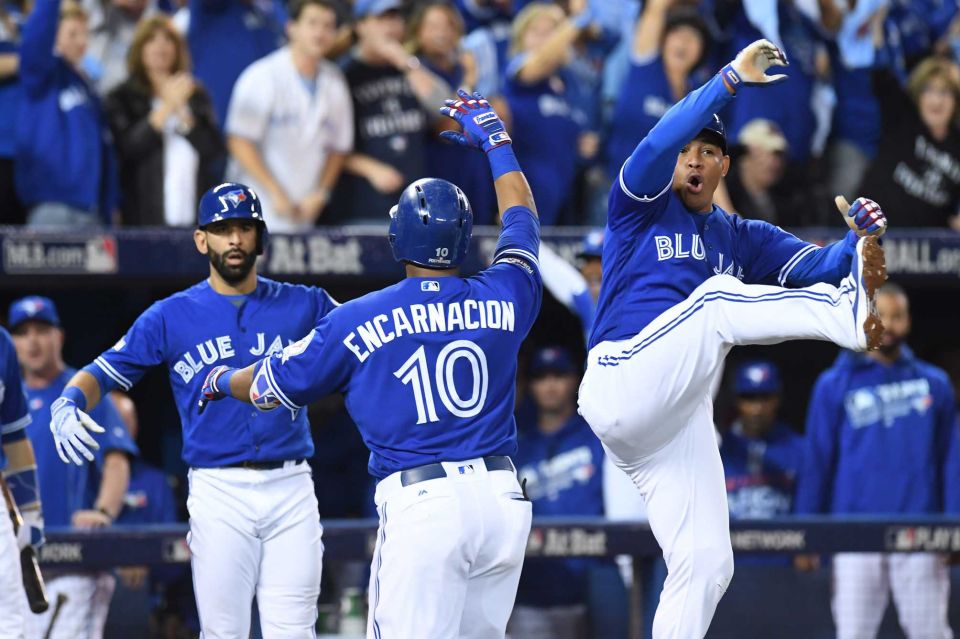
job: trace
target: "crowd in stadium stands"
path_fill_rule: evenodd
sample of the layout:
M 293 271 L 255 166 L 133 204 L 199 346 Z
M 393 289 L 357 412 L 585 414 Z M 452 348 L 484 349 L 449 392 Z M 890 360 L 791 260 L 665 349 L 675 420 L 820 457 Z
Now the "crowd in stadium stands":
M 456 180 L 472 200 L 478 223 L 494 223 L 495 204 L 483 158 L 440 140 L 438 133 L 450 125 L 436 109 L 458 86 L 482 92 L 505 118 L 545 225 L 604 224 L 606 192 L 625 158 L 663 113 L 745 44 L 762 36 L 782 46 L 790 58 L 789 81 L 737 99 L 724 114 L 733 154 L 742 158 L 716 196 L 720 206 L 785 226 L 834 224 L 833 195 L 866 195 L 882 203 L 894 227 L 960 228 L 960 140 L 957 111 L 960 94 L 960 20 L 956 3 L 943 0 L 569 0 L 249 0 L 1 0 L 0 5 L 0 223 L 40 226 L 152 225 L 191 226 L 196 195 L 218 179 L 246 180 L 258 191 L 274 231 L 298 231 L 320 224 L 383 223 L 402 186 L 425 174 Z

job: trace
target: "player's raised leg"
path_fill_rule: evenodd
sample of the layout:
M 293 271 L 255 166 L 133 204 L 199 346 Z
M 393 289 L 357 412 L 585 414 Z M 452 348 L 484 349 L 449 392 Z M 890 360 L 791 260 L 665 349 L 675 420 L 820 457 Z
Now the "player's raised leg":
M 291 468 L 266 472 L 280 475 L 269 489 L 274 498 L 269 515 L 273 520 L 261 528 L 262 548 L 257 596 L 261 622 L 261 628 L 264 639 L 298 638 L 312 639 L 318 613 L 316 605 L 320 592 L 323 548 L 318 504 L 309 467 L 305 462 Z

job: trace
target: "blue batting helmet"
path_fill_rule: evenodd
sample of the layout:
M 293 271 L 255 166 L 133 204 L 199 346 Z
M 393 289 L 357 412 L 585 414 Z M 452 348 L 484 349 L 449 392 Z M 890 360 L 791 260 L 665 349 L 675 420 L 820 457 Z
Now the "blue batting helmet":
M 389 239 L 396 261 L 410 263 L 427 268 L 441 269 L 454 268 L 461 264 L 467 252 L 472 234 L 473 215 L 468 199 L 459 187 L 445 180 L 437 178 L 424 178 L 411 183 L 403 192 L 398 203 L 390 211 Z
M 257 255 L 262 253 L 266 232 L 266 225 L 263 218 L 262 204 L 255 192 L 249 187 L 243 184 L 227 182 L 214 187 L 206 191 L 201 198 L 198 209 L 198 227 L 202 229 L 212 223 L 232 219 L 249 219 L 258 223 L 259 229 L 259 240 L 257 248 Z
M 699 133 L 696 137 L 706 139 L 719 145 L 725 155 L 727 152 L 727 139 L 724 124 L 717 114 L 713 114 L 711 119 Z
M 576 255 L 577 259 L 602 258 L 602 254 L 604 235 L 604 229 L 592 229 L 583 239 L 581 246 Z

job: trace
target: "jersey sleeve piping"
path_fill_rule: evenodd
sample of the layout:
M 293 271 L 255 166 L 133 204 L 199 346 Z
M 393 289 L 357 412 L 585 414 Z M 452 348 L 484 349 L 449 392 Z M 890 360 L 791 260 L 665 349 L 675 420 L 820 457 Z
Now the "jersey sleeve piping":
M 810 253 L 819 249 L 816 245 L 812 245 L 804 248 L 797 252 L 782 268 L 778 277 L 778 282 L 781 286 L 785 286 L 788 278 L 790 274 L 800 261 Z
M 122 388 L 126 391 L 130 391 L 132 384 L 126 377 L 122 375 L 108 362 L 101 356 L 98 356 L 94 361 L 94 364 L 104 372 L 109 377 Z
M 33 421 L 29 413 L 20 418 L 7 424 L 0 425 L 0 434 L 7 435 L 24 429 Z
M 653 201 L 665 194 L 670 188 L 672 184 L 672 178 L 659 193 L 651 197 L 638 196 L 630 191 L 625 184 L 623 177 L 623 166 L 621 166 L 618 179 L 620 187 L 625 194 L 634 200 L 639 202 L 648 203 Z
M 539 271 L 540 267 L 538 258 L 530 252 L 523 249 L 510 247 L 502 250 L 494 257 L 493 262 L 495 264 L 507 255 L 513 255 L 522 259 L 529 263 Z
M 268 381 L 271 387 L 276 393 L 277 397 L 285 407 L 293 411 L 299 410 L 301 407 L 292 402 L 279 387 L 276 381 L 272 369 L 271 358 L 266 359 L 264 364 Z

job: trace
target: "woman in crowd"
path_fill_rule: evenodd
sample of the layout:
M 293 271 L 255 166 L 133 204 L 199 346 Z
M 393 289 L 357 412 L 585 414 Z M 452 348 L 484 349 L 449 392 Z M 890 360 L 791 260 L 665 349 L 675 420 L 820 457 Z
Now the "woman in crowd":
M 128 78 L 108 95 L 106 105 L 120 161 L 123 222 L 128 225 L 194 226 L 197 196 L 218 182 L 217 171 L 224 152 L 224 143 L 217 124 L 209 95 L 191 74 L 189 56 L 184 40 L 166 16 L 156 16 L 141 21 L 128 54 Z
M 960 97 L 960 68 L 949 60 L 931 57 L 918 64 L 909 76 L 905 89 L 901 87 L 892 73 L 886 70 L 878 71 L 874 78 L 874 93 L 883 97 L 880 101 L 884 133 L 880 140 L 878 152 L 857 191 L 883 203 L 891 222 L 899 227 L 951 227 L 960 230 L 957 213 L 960 209 L 960 136 L 956 127 Z

